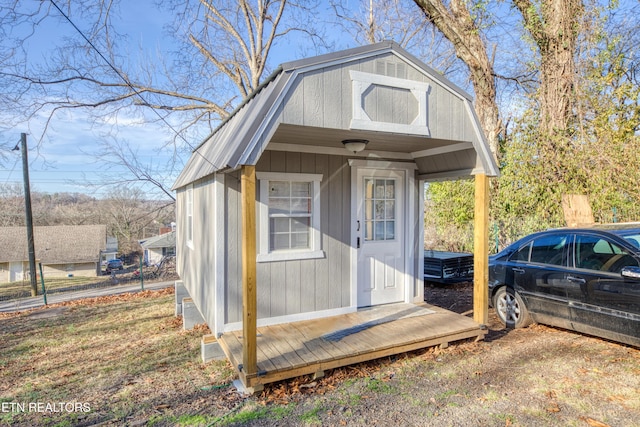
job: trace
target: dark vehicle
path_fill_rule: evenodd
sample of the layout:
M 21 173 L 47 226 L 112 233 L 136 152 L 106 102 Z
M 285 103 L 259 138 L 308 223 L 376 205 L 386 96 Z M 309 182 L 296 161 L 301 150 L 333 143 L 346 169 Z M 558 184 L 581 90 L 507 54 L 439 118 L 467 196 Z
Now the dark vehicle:
M 431 250 L 425 250 L 424 255 L 424 280 L 446 284 L 473 280 L 474 265 L 473 254 L 469 253 L 450 252 Z
M 123 263 L 120 259 L 112 259 L 107 262 L 106 271 L 106 273 L 109 273 L 114 270 L 121 270 L 124 268 Z
M 489 259 L 489 286 L 490 300 L 502 322 L 516 328 L 527 326 L 533 321 L 576 331 L 640 347 L 640 223 L 600 225 L 578 229 L 558 229 L 535 233 L 521 239 Z

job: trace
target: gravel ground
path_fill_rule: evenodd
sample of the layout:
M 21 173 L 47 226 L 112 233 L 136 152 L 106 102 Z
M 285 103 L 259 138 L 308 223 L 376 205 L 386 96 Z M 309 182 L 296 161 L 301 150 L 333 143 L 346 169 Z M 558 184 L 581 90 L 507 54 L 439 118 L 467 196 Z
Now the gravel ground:
M 264 393 L 242 401 L 226 415 L 215 420 L 215 425 L 286 426 L 309 425 L 336 426 L 569 426 L 640 426 L 640 350 L 626 346 L 558 329 L 535 325 L 525 329 L 508 331 L 503 328 L 492 309 L 488 335 L 483 342 L 460 342 L 443 349 L 434 348 L 328 372 L 325 378 L 315 381 L 308 378 L 301 378 L 266 388 Z M 452 286 L 426 285 L 426 301 L 462 314 L 472 308 L 472 284 L 465 283 Z

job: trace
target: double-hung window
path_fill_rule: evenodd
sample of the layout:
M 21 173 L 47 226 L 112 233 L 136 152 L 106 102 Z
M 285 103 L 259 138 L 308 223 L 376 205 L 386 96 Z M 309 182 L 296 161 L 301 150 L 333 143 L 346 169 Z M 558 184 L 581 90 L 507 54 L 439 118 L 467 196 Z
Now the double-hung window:
M 320 226 L 320 183 L 323 175 L 313 174 L 303 174 L 259 172 L 257 176 L 260 188 L 259 204 L 260 208 L 258 262 L 270 261 L 319 258 L 325 256 L 321 249 Z

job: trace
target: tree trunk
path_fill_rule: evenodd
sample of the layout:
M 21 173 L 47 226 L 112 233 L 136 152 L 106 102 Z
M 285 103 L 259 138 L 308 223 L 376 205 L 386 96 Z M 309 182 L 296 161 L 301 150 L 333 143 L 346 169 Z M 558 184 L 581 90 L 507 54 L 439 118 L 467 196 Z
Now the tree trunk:
M 503 126 L 496 101 L 496 92 L 495 75 L 493 65 L 488 56 L 486 43 L 480 35 L 480 31 L 467 8 L 464 0 L 451 0 L 448 7 L 440 0 L 413 0 L 422 9 L 428 20 L 436 26 L 453 45 L 457 55 L 469 68 L 475 95 L 475 103 L 474 107 L 492 152 L 496 157 L 498 150 L 498 138 L 503 129 Z
M 576 76 L 576 70 L 574 58 L 576 47 L 576 42 L 579 32 L 579 24 L 584 8 L 581 0 L 543 0 L 539 8 L 530 0 L 512 0 L 522 15 L 526 28 L 532 37 L 538 48 L 540 56 L 540 85 L 539 90 L 540 124 L 540 133 L 545 136 L 564 135 L 568 130 L 573 112 L 575 97 L 574 89 Z

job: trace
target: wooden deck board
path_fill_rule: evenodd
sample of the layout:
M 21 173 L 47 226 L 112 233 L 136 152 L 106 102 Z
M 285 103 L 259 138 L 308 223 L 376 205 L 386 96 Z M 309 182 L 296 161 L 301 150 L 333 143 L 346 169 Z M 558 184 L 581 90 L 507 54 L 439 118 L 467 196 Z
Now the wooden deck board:
M 376 308 L 328 318 L 262 327 L 258 328 L 257 351 L 258 377 L 246 378 L 237 366 L 242 360 L 242 333 L 238 331 L 223 334 L 219 340 L 228 358 L 239 372 L 245 386 L 249 387 L 352 364 L 377 358 L 466 339 L 483 337 L 486 332 L 472 319 L 440 308 L 423 304 L 417 307 L 429 308 L 424 313 L 411 309 L 412 304 L 398 304 L 396 308 L 385 306 L 376 312 Z
M 330 360 L 342 357 L 345 355 L 344 349 L 337 348 L 334 344 L 325 341 L 311 334 L 306 326 L 296 323 L 289 325 L 297 332 L 293 335 L 299 335 L 301 341 L 304 341 L 305 345 L 315 354 L 317 358 L 324 360 Z

